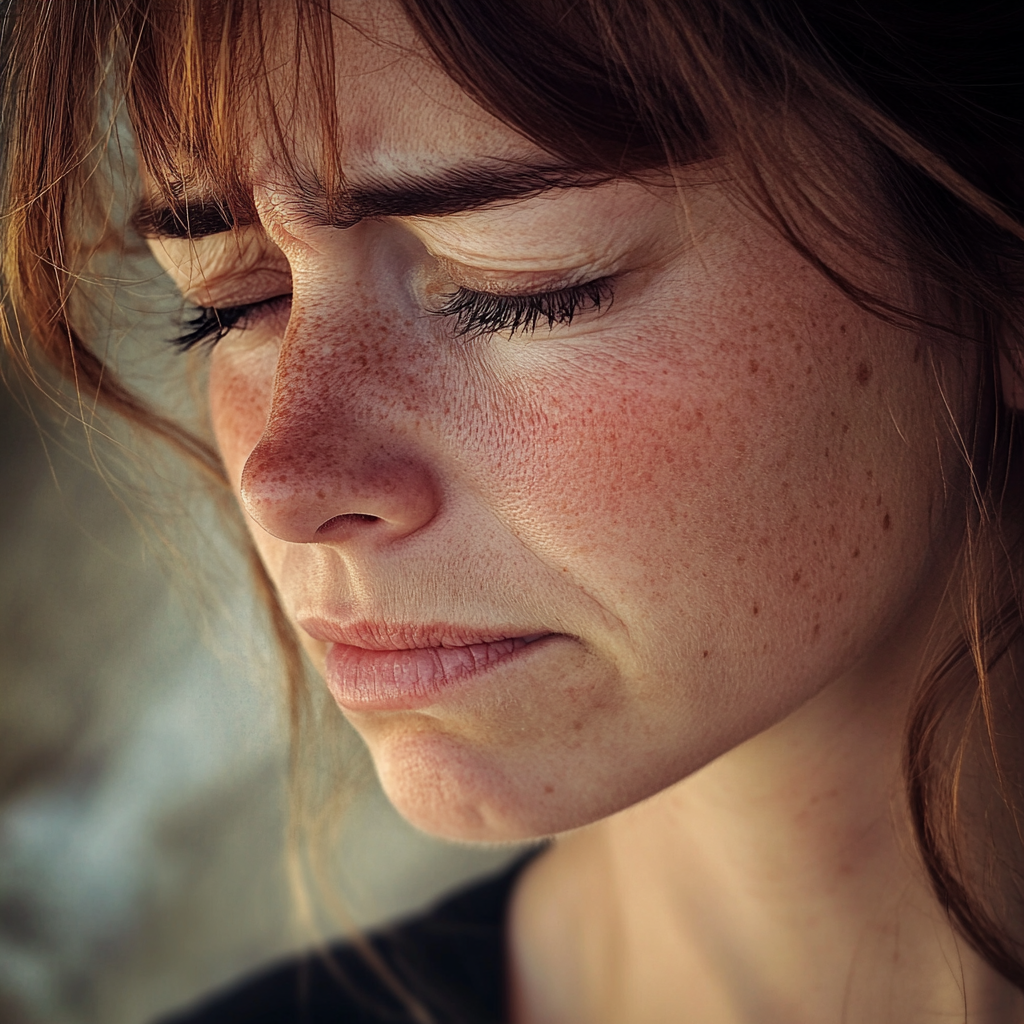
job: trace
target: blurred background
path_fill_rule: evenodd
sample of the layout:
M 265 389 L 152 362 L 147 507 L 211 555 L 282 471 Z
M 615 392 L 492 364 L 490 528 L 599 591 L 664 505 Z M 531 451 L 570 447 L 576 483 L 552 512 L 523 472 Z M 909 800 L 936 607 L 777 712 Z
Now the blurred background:
M 172 459 L 65 398 L 71 415 L 60 416 L 3 366 L 9 386 L 0 386 L 0 1018 L 6 1024 L 141 1024 L 310 941 L 294 924 L 284 872 L 285 742 L 282 690 L 261 616 L 250 593 L 239 557 L 220 531 L 216 509 L 199 484 Z M 400 821 L 371 780 L 349 813 L 335 852 L 337 882 L 363 927 L 414 911 L 448 888 L 502 866 L 516 851 L 459 847 L 430 840 Z M 166 332 L 180 306 L 152 262 L 137 253 L 132 286 L 112 295 L 102 315 L 116 314 L 109 352 L 130 381 L 165 407 L 182 410 L 201 392 L 201 381 L 167 345 L 139 343 L 139 322 L 161 306 Z M 339 743 L 358 745 L 355 735 L 343 730 Z

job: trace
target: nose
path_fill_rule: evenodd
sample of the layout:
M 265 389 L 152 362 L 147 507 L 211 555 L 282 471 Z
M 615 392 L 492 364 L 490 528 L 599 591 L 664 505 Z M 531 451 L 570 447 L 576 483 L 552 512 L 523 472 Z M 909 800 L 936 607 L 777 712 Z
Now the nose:
M 264 530 L 279 539 L 296 543 L 333 542 L 361 539 L 377 542 L 400 539 L 417 531 L 433 519 L 439 504 L 433 479 L 427 468 L 413 459 L 383 450 L 373 450 L 360 439 L 343 433 L 331 438 L 299 437 L 297 430 L 266 432 L 246 461 L 241 480 L 241 498 L 247 513 Z
M 440 498 L 435 473 L 416 444 L 411 424 L 404 424 L 409 395 L 399 396 L 401 374 L 345 370 L 341 351 L 310 358 L 286 340 L 278 365 L 265 429 L 244 464 L 240 484 L 241 500 L 250 517 L 266 532 L 286 542 L 307 543 L 359 541 L 378 544 L 401 539 L 424 527 L 438 513 Z

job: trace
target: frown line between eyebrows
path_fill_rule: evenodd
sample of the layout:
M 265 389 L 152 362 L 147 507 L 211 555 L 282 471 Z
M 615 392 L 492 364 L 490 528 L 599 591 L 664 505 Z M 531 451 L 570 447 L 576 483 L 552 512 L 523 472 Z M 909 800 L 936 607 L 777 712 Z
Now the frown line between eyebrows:
M 609 174 L 596 175 L 557 165 L 526 166 L 521 163 L 491 163 L 453 167 L 427 174 L 400 173 L 389 179 L 371 176 L 333 191 L 313 177 L 302 180 L 282 193 L 282 207 L 307 224 L 345 229 L 367 219 L 390 217 L 439 217 L 528 198 L 553 190 L 594 187 L 611 180 Z M 132 217 L 132 225 L 145 238 L 201 239 L 255 222 L 255 210 L 244 218 L 232 215 L 226 198 L 210 192 L 169 200 L 164 197 L 142 199 Z

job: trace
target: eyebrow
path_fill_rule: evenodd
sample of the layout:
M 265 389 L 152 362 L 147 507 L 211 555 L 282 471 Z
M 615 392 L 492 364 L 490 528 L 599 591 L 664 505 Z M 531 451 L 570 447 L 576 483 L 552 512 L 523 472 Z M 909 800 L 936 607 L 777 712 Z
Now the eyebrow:
M 299 181 L 286 205 L 307 223 L 317 226 L 351 227 L 363 220 L 390 217 L 438 217 L 524 199 L 554 190 L 593 187 L 613 179 L 609 174 L 596 175 L 557 165 L 524 166 L 518 163 L 494 163 L 449 168 L 426 175 L 400 174 L 388 180 L 371 177 L 333 191 L 314 178 Z M 174 198 L 142 199 L 131 218 L 132 225 L 143 237 L 201 239 L 258 221 L 252 201 L 231 204 L 225 196 L 208 193 Z

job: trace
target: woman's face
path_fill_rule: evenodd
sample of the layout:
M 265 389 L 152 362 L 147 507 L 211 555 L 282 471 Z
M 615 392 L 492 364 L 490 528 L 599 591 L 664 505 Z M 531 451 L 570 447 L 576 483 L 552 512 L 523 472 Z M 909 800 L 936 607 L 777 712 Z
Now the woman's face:
M 664 178 L 551 189 L 515 198 L 552 159 L 481 110 L 423 56 L 379 40 L 411 41 L 407 28 L 367 7 L 370 33 L 343 28 L 338 41 L 340 135 L 348 193 L 327 197 L 317 190 L 319 121 L 293 110 L 289 159 L 266 139 L 255 138 L 252 176 L 260 223 L 191 242 L 169 239 L 155 248 L 190 299 L 205 306 L 259 305 L 211 353 L 210 400 L 216 436 L 254 537 L 290 615 L 343 710 L 368 743 L 387 793 L 402 813 L 428 831 L 465 839 L 498 840 L 558 832 L 590 822 L 653 794 L 781 719 L 824 688 L 855 676 L 936 589 L 933 552 L 951 544 L 959 524 L 944 508 L 941 462 L 950 453 L 938 420 L 934 367 L 915 340 L 860 311 L 729 194 L 724 166 L 696 168 L 672 187 Z

